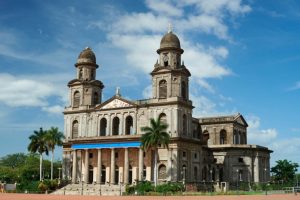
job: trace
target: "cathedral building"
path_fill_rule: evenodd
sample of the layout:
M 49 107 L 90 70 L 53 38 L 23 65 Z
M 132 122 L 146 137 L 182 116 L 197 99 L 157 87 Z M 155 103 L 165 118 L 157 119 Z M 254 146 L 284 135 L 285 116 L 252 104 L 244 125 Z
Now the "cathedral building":
M 271 150 L 262 146 L 247 144 L 247 123 L 241 114 L 201 118 L 193 117 L 193 104 L 189 97 L 189 79 L 191 74 L 182 61 L 184 51 L 181 47 L 179 39 L 171 30 L 161 38 L 160 47 L 157 51 L 158 55 L 158 60 L 150 74 L 152 78 L 152 98 L 141 100 L 128 100 L 122 97 L 118 88 L 115 95 L 106 101 L 102 101 L 102 92 L 105 88 L 102 82 L 95 79 L 98 66 L 94 52 L 89 48 L 84 49 L 80 54 L 75 65 L 76 77 L 68 83 L 70 104 L 64 109 L 64 128 L 65 140 L 63 146 L 63 176 L 74 184 L 81 183 L 97 185 L 133 184 L 140 180 L 146 180 L 153 181 L 154 167 L 154 153 L 150 150 L 144 152 L 141 148 L 140 138 L 143 133 L 140 128 L 150 125 L 150 118 L 159 119 L 169 125 L 166 132 L 170 134 L 170 141 L 169 148 L 158 148 L 158 183 L 169 182 L 179 182 L 190 183 L 213 182 L 217 188 L 226 187 L 238 181 L 255 182 L 269 182 L 270 156 Z

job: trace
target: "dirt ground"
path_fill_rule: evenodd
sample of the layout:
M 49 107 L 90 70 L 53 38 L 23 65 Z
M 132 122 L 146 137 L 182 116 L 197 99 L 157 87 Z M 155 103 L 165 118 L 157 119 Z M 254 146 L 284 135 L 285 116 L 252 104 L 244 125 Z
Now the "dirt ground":
M 237 196 L 239 195 L 215 196 L 115 196 L 111 197 L 107 196 L 74 196 L 70 195 L 68 196 L 56 195 L 34 194 L 0 194 L 0 200 L 151 200 L 186 200 L 184 199 L 191 200 L 300 200 L 300 194 L 296 195 L 292 194 L 288 194 L 264 195 L 243 195 Z

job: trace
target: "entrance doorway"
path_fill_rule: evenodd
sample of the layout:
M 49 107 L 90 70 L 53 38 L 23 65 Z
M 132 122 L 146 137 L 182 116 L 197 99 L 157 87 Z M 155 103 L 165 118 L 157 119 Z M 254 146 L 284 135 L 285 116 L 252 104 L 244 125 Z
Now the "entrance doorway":
M 89 165 L 89 177 L 88 182 L 89 184 L 93 183 L 93 166 Z
M 128 180 L 129 178 L 128 183 L 131 184 L 132 184 L 132 167 L 133 166 L 129 165 L 129 171 Z
M 102 166 L 101 175 L 101 183 L 104 183 L 105 185 L 106 179 L 106 168 L 103 164 Z

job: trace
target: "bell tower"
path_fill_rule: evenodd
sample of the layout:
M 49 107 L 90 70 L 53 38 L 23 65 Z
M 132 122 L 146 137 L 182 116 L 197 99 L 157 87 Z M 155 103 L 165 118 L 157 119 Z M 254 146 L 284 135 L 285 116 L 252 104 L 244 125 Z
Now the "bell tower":
M 102 91 L 104 87 L 103 83 L 100 81 L 95 79 L 96 75 L 96 70 L 99 66 L 96 63 L 96 57 L 94 53 L 91 48 L 87 47 L 80 54 L 75 65 L 76 69 L 76 78 L 72 80 L 68 83 L 70 90 L 70 97 L 71 107 L 76 109 L 79 108 L 86 109 L 94 106 L 101 103 Z
M 188 69 L 184 66 L 183 61 L 181 64 L 181 56 L 185 50 L 181 49 L 180 42 L 177 36 L 173 33 L 170 27 L 168 33 L 163 36 L 160 43 L 160 47 L 157 51 L 159 58 L 154 66 L 154 69 L 151 74 L 152 76 L 152 84 L 153 98 L 158 99 L 166 99 L 174 97 L 178 97 L 184 101 L 189 101 L 189 76 L 191 75 Z

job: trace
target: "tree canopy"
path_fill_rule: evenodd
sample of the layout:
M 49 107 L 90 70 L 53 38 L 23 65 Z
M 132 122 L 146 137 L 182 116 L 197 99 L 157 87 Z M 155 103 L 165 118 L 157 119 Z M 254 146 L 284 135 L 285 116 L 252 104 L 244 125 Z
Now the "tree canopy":
M 294 180 L 295 178 L 295 174 L 299 165 L 298 163 L 294 163 L 285 159 L 286 160 L 280 160 L 276 161 L 277 165 L 271 168 L 271 172 L 274 173 L 274 177 L 276 181 L 290 182 Z

